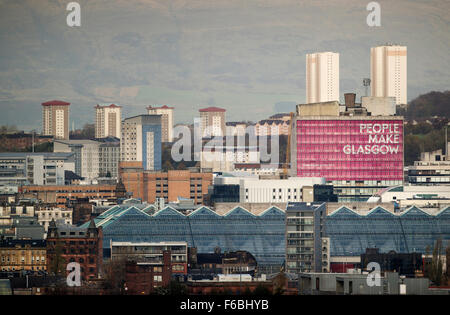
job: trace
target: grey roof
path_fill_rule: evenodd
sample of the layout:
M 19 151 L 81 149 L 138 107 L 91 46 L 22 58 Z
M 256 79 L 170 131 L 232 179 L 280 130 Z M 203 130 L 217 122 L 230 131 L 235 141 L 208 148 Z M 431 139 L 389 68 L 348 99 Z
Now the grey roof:
M 312 203 L 306 202 L 289 202 L 287 205 L 286 210 L 287 212 L 292 211 L 312 211 L 317 209 L 322 206 L 326 206 L 324 202 L 310 202 Z
M 42 156 L 42 155 L 47 158 L 67 158 L 73 156 L 74 153 L 70 152 L 19 152 L 4 152 L 0 153 L 0 159 L 3 158 L 24 158 L 27 156 Z
M 54 142 L 65 143 L 63 144 L 72 145 L 76 145 L 93 144 L 99 144 L 99 142 L 94 140 L 86 139 L 73 139 L 69 140 L 59 139 L 58 140 L 54 140 Z
M 19 240 L 15 239 L 17 240 L 1 240 L 0 243 L 0 247 L 9 248 L 15 247 L 17 245 L 22 245 L 20 246 L 27 245 L 31 245 L 31 247 L 38 247 L 42 248 L 46 247 L 46 241 L 44 240 Z

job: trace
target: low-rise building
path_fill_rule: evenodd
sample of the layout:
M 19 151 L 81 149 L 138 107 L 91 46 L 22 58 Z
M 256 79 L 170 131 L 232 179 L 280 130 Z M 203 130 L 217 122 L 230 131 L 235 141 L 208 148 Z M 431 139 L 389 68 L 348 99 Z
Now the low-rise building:
M 27 184 L 40 185 L 64 185 L 65 179 L 65 171 L 75 171 L 75 164 L 74 155 L 71 153 L 41 153 L 19 152 L 9 152 L 7 153 L 0 153 L 0 184 L 5 185 L 16 185 L 18 186 Z
M 36 217 L 32 216 L 9 215 L 5 216 L 0 216 L 0 234 L 4 239 L 13 240 L 40 240 L 44 239 L 44 227 L 40 225 Z
M 90 279 L 94 279 L 99 277 L 101 271 L 103 254 L 103 236 L 101 227 L 97 227 L 92 220 L 86 228 L 78 227 L 62 224 L 57 225 L 55 221 L 51 221 L 47 233 L 47 269 L 50 274 L 56 274 L 60 273 L 67 274 L 70 272 L 66 270 L 66 265 L 72 262 L 80 263 L 81 280 L 84 281 Z
M 46 271 L 46 244 L 45 240 L 6 240 L 0 240 L 0 271 Z
M 35 146 L 45 143 L 52 143 L 53 139 L 53 136 L 47 136 L 21 132 L 15 133 L 0 134 L 0 148 L 4 151 L 14 151 L 25 150 L 30 148 L 34 145 Z
M 56 207 L 67 208 L 67 203 L 78 198 L 101 199 L 115 200 L 119 197 L 118 190 L 119 184 L 116 185 L 62 185 L 58 186 L 28 185 L 20 187 L 20 193 L 27 197 L 32 197 L 42 201 L 43 203 L 56 204 Z
M 315 178 L 311 177 L 305 178 L 295 177 L 291 177 L 287 179 L 260 179 L 260 177 L 255 175 L 241 176 L 229 176 L 229 174 L 214 177 L 214 185 L 239 185 L 239 199 L 241 203 L 279 203 L 307 201 L 313 201 L 313 186 L 317 184 L 321 185 L 325 184 L 325 178 Z
M 258 147 L 246 146 L 211 146 L 205 145 L 200 155 L 200 164 L 202 169 L 210 169 L 214 172 L 227 172 L 235 170 L 234 165 L 238 163 L 260 163 L 260 153 Z
M 443 154 L 441 149 L 435 151 L 429 152 L 425 152 L 421 153 L 420 161 L 415 161 L 413 166 L 407 167 L 408 176 L 407 178 L 409 183 L 417 185 L 450 185 L 450 161 L 447 156 L 448 155 Z
M 48 205 L 46 206 L 40 206 L 36 209 L 35 214 L 37 218 L 40 225 L 44 227 L 45 232 L 47 233 L 51 220 L 63 222 L 64 224 L 71 225 L 72 223 L 72 209 L 68 208 L 61 208 L 53 206 Z
M 449 288 L 445 289 L 437 290 L 429 288 L 430 281 L 426 278 L 410 278 L 402 279 L 398 273 L 394 272 L 387 272 L 380 275 L 378 282 L 373 281 L 373 285 L 369 285 L 368 276 L 367 271 L 365 274 L 357 273 L 303 273 L 299 274 L 299 293 L 302 295 L 449 295 Z
M 172 274 L 187 274 L 188 264 L 188 249 L 187 242 L 120 242 L 110 241 L 111 260 L 128 260 L 136 262 L 139 265 L 164 265 L 164 256 L 167 251 L 170 255 L 171 269 Z
M 204 196 L 208 194 L 208 188 L 212 183 L 213 174 L 209 172 L 205 173 L 194 169 L 188 170 L 170 170 L 167 172 L 160 172 L 144 171 L 141 167 L 131 168 L 129 163 L 121 163 L 120 174 L 121 181 L 125 186 L 127 192 L 132 193 L 132 198 L 139 198 L 143 201 L 154 203 L 159 198 L 163 198 L 165 203 L 177 201 L 179 197 L 188 198 L 194 200 L 195 204 L 202 204 Z
M 153 263 L 139 263 L 135 261 L 125 261 L 125 280 L 124 287 L 126 294 L 131 295 L 147 295 L 155 291 L 155 289 L 162 287 L 167 287 L 171 281 L 172 275 L 171 255 L 170 251 L 164 251 L 161 261 Z
M 377 203 L 381 202 L 384 203 L 395 203 L 397 209 L 405 209 L 414 206 L 422 208 L 432 208 L 443 209 L 450 205 L 450 185 L 441 185 L 443 184 L 429 185 L 411 184 L 409 185 L 389 187 L 381 190 L 369 199 L 368 202 Z

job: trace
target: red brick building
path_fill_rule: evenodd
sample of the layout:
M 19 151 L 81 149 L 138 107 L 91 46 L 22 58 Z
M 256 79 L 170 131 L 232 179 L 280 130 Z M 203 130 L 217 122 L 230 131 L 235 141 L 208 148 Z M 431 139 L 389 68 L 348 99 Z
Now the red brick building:
M 119 185 L 66 185 L 62 186 L 54 185 L 27 185 L 19 187 L 19 193 L 23 194 L 24 197 L 33 197 L 38 199 L 45 203 L 56 203 L 59 208 L 67 208 L 68 202 L 75 201 L 79 198 L 98 199 L 116 200 L 118 196 L 117 192 L 118 192 Z
M 32 147 L 33 143 L 33 134 L 29 133 L 20 132 L 14 133 L 4 134 L 0 135 L 0 149 L 2 150 L 13 151 L 24 150 Z M 34 144 L 35 146 L 39 145 L 43 143 L 53 143 L 53 136 L 34 135 Z
M 140 162 L 121 162 L 119 165 L 119 171 L 121 180 L 125 186 L 127 192 L 132 193 L 132 198 L 140 198 L 144 201 L 152 203 L 158 198 L 164 198 L 165 202 L 172 202 L 177 201 L 178 197 L 193 199 L 195 204 L 203 204 L 204 198 L 208 193 L 208 186 L 212 185 L 213 174 L 209 173 L 197 172 L 189 170 L 170 170 L 167 172 L 145 171 L 143 170 Z
M 48 229 L 47 240 L 47 271 L 51 274 L 61 272 L 69 273 L 66 269 L 67 264 L 71 262 L 75 262 L 80 264 L 81 277 L 82 281 L 90 279 L 98 278 L 101 271 L 103 253 L 102 244 L 102 240 L 103 236 L 101 227 L 96 227 L 94 221 L 92 220 L 87 228 L 83 228 L 66 225 L 56 225 L 55 221 L 51 221 Z
M 126 262 L 125 287 L 126 294 L 133 295 L 147 295 L 153 292 L 157 287 L 167 287 L 171 280 L 172 275 L 171 256 L 171 252 L 166 250 L 163 254 L 163 262 L 159 264 L 138 263 L 134 261 L 130 261 Z

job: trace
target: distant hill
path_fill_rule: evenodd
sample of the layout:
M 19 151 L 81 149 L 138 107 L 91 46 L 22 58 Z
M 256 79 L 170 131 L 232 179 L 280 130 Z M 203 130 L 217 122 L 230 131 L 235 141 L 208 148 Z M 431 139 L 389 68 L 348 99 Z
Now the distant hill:
M 441 92 L 433 91 L 419 96 L 410 102 L 409 106 L 404 114 L 407 119 L 414 119 L 421 120 L 430 118 L 435 116 L 442 117 L 450 117 L 450 91 Z

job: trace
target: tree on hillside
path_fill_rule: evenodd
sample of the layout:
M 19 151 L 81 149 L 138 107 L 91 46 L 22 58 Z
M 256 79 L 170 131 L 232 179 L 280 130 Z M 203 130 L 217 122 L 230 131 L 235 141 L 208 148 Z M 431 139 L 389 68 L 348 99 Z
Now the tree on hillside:
M 450 91 L 441 92 L 433 91 L 419 96 L 410 102 L 405 114 L 406 118 L 411 119 L 425 119 L 436 116 L 443 117 L 450 117 Z

